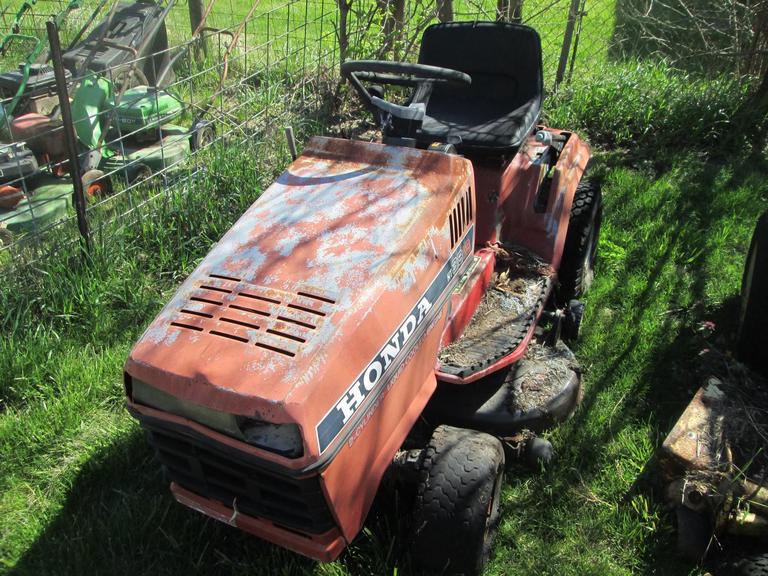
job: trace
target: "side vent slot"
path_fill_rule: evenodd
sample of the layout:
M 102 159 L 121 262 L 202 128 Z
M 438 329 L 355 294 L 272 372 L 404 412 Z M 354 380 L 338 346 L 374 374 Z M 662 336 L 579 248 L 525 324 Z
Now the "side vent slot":
M 324 296 L 302 291 L 297 292 L 298 295 L 313 299 L 322 302 L 331 304 L 335 304 L 336 300 Z
M 453 249 L 463 237 L 465 233 L 472 221 L 472 212 L 471 187 L 467 189 L 453 209 L 450 216 L 450 228 L 451 248 Z
M 223 302 L 201 297 L 195 296 L 194 296 L 189 299 L 192 301 L 205 303 L 214 305 L 219 306 L 223 304 Z
M 246 338 L 242 337 L 236 335 L 215 330 L 210 330 L 210 334 L 234 340 L 245 343 L 247 343 L 250 341 Z
M 295 357 L 295 353 L 273 346 L 271 346 L 262 342 L 257 342 L 255 345 L 258 347 L 265 349 L 291 357 Z
M 280 315 L 276 318 L 279 320 L 306 328 L 313 330 L 317 327 L 310 323 Z
M 296 304 L 291 303 L 286 307 L 293 309 L 298 310 L 309 313 L 319 316 L 325 316 L 325 313 L 320 311 Z
M 200 317 L 203 318 L 209 319 L 213 318 L 213 315 L 211 314 L 206 313 L 187 309 L 182 309 L 181 311 L 182 313 Z
M 229 276 L 218 274 L 209 274 L 209 277 L 216 279 L 226 280 L 235 282 L 239 282 L 242 280 L 241 279 Z

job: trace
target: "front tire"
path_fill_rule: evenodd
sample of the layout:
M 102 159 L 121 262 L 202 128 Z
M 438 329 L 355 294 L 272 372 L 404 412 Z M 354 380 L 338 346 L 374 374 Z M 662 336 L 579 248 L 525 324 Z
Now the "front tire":
M 441 425 L 435 430 L 425 451 L 415 504 L 412 548 L 414 561 L 422 571 L 447 574 L 477 575 L 481 573 L 489 557 L 499 518 L 499 504 L 504 468 L 504 450 L 498 439 L 485 433 Z
M 558 270 L 559 286 L 557 297 L 559 303 L 563 305 L 582 296 L 588 291 L 594 276 L 594 268 L 602 218 L 602 194 L 598 185 L 584 177 L 579 183 L 575 192 L 559 271 Z
M 741 296 L 741 305 L 737 341 L 737 351 L 739 359 L 764 376 L 768 376 L 768 367 L 765 356 L 765 351 L 768 344 L 766 325 L 768 318 L 768 212 L 760 216 L 753 234 L 742 279 Z
M 111 179 L 102 171 L 95 168 L 84 173 L 81 179 L 84 192 L 87 198 L 94 199 L 102 199 L 113 194 L 113 189 Z

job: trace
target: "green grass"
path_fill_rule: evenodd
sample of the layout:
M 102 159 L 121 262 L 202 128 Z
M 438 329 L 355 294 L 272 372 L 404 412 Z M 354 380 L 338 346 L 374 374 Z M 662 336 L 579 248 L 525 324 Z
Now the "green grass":
M 744 256 L 755 220 L 768 205 L 767 159 L 745 148 L 728 155 L 720 147 L 729 125 L 711 120 L 736 108 L 741 91 L 695 84 L 667 69 L 655 67 L 616 67 L 603 82 L 579 81 L 549 101 L 548 116 L 553 124 L 582 131 L 604 148 L 597 152 L 591 175 L 602 183 L 606 206 L 597 276 L 589 297 L 583 336 L 575 350 L 585 373 L 585 401 L 573 419 L 550 435 L 559 457 L 546 472 L 510 465 L 503 495 L 503 521 L 489 574 L 689 574 L 697 570 L 675 556 L 672 522 L 649 478 L 654 452 L 694 391 L 697 353 L 708 344 L 699 325 L 709 319 L 717 324 L 715 345 L 729 346 Z M 397 519 L 408 513 L 380 503 L 358 539 L 336 563 L 320 565 L 255 539 L 174 504 L 141 431 L 122 406 L 121 367 L 131 345 L 181 281 L 289 160 L 276 131 L 257 146 L 213 151 L 208 163 L 214 170 L 153 204 L 154 212 L 123 228 L 105 227 L 98 236 L 90 265 L 84 265 L 76 252 L 66 251 L 6 277 L 0 289 L 0 564 L 0 573 L 27 574 L 408 574 L 412 572 Z M 714 105 L 705 95 L 707 86 L 724 95 Z M 307 135 L 319 128 L 310 122 L 302 129 Z M 690 141 L 671 136 L 686 133 L 698 136 Z

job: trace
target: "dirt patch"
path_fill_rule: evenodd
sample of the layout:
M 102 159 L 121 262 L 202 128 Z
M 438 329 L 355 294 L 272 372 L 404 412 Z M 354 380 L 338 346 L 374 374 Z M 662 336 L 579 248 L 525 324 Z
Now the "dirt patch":
M 562 391 L 574 374 L 578 374 L 579 370 L 575 357 L 565 344 L 559 341 L 554 347 L 535 342 L 529 345 L 525 358 L 512 369 L 507 378 L 511 391 L 509 398 L 509 408 L 511 412 L 526 411 L 544 407 Z
M 381 142 L 381 129 L 374 120 L 373 116 L 362 104 L 356 94 L 350 89 L 342 92 L 339 96 L 335 110 L 330 120 L 326 135 L 333 137 L 370 142 Z

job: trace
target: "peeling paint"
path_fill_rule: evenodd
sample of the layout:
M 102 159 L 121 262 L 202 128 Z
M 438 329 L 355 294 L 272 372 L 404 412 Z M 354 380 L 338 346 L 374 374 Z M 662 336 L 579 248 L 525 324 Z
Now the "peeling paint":
M 275 417 L 306 387 L 316 398 L 334 398 L 347 383 L 342 375 L 366 359 L 366 349 L 376 350 L 382 330 L 409 306 L 408 298 L 430 279 L 429 268 L 450 253 L 446 217 L 458 191 L 465 188 L 471 175 L 468 161 L 456 156 L 368 143 L 316 138 L 230 229 L 182 286 L 136 344 L 126 369 L 156 386 L 210 407 L 245 414 L 268 412 Z M 304 401 L 290 410 L 315 410 Z M 324 386 L 309 386 L 327 377 L 331 379 Z M 295 317 L 297 323 L 285 322 L 282 317 Z M 380 302 L 391 302 L 382 310 Z

